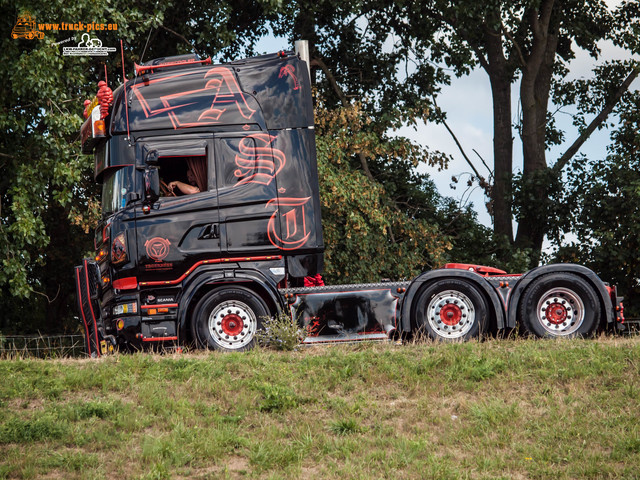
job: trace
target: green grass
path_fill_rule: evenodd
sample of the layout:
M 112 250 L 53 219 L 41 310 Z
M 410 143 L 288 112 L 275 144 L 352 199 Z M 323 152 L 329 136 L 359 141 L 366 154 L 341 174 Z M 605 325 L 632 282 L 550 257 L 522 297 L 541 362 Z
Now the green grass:
M 116 478 L 159 479 L 275 478 L 368 479 L 487 479 L 640 478 L 640 338 L 601 338 L 593 340 L 552 341 L 504 340 L 446 345 L 428 343 L 407 345 L 365 344 L 303 349 L 295 352 L 277 352 L 259 349 L 243 354 L 200 353 L 179 355 L 119 355 L 98 360 L 0 360 L 0 478 L 62 478 L 69 479 Z

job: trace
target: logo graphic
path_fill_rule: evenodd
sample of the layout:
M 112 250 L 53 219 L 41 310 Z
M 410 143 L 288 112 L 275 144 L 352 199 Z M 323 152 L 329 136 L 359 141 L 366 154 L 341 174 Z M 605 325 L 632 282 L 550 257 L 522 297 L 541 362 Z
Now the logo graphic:
M 239 168 L 234 171 L 234 175 L 240 179 L 236 186 L 249 183 L 257 183 L 265 185 L 269 185 L 277 174 L 284 166 L 286 162 L 286 157 L 282 151 L 271 147 L 271 143 L 277 138 L 265 133 L 259 133 L 246 136 L 239 142 L 238 153 L 235 158 L 235 163 Z M 255 146 L 257 142 L 259 146 Z
M 203 87 L 168 95 L 154 96 L 163 90 L 162 83 L 183 76 L 193 74 L 179 74 L 136 84 L 132 88 L 142 107 L 144 114 L 148 118 L 167 113 L 175 129 L 218 123 L 230 107 L 234 107 L 244 119 L 249 120 L 254 114 L 256 110 L 250 107 L 231 70 L 225 67 L 216 67 L 207 71 L 203 77 L 204 83 Z M 194 105 L 202 98 L 213 97 L 210 107 L 204 110 L 194 109 Z M 146 98 L 143 94 L 142 87 L 146 94 Z M 187 76 L 185 80 L 192 80 Z
M 156 261 L 156 262 L 160 262 L 165 259 L 169 252 L 170 244 L 169 240 L 159 237 L 155 237 L 148 240 L 145 244 L 146 252 L 148 257 Z
M 282 78 L 288 75 L 289 76 L 293 79 L 294 83 L 294 90 L 299 90 L 300 86 L 299 82 L 295 74 L 295 70 L 293 66 L 291 65 L 286 65 L 281 68 L 279 74 L 278 78 Z
M 269 200 L 266 206 L 275 205 L 278 207 L 273 213 L 268 222 L 268 236 L 271 243 L 275 246 L 283 250 L 294 250 L 303 246 L 307 241 L 311 233 L 307 230 L 304 207 L 311 197 L 303 198 L 282 198 Z M 279 217 L 284 217 L 284 222 L 282 235 L 278 235 L 275 222 L 279 220 Z
M 102 41 L 97 38 L 91 38 L 90 33 L 83 33 L 81 39 L 77 47 L 63 47 L 63 55 L 68 56 L 108 56 L 108 54 L 116 51 L 115 47 L 102 47 Z
M 18 16 L 16 23 L 12 30 L 11 35 L 13 39 L 23 38 L 30 39 L 36 38 L 40 39 L 44 39 L 44 32 L 39 31 L 36 27 L 36 19 L 28 12 L 24 12 L 22 15 Z

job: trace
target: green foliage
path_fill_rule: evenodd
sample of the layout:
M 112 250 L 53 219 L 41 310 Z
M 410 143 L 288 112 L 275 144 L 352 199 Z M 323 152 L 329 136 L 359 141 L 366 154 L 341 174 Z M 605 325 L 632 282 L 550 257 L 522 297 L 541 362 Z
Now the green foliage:
M 300 327 L 295 319 L 286 311 L 276 316 L 262 319 L 262 329 L 256 333 L 256 338 L 259 345 L 276 350 L 289 351 L 296 349 L 304 338 L 304 331 Z
M 352 164 L 359 155 L 376 159 L 387 157 L 404 159 L 421 157 L 418 148 L 407 141 L 387 142 L 384 136 L 368 128 L 372 121 L 358 104 L 327 111 L 320 101 L 316 114 L 317 134 L 318 167 L 320 179 L 324 240 L 327 247 L 325 254 L 325 275 L 330 283 L 349 283 L 375 281 L 381 278 L 409 278 L 426 269 L 444 262 L 444 251 L 449 248 L 449 242 L 439 231 L 433 221 L 412 217 L 397 207 L 382 185 L 355 168 Z
M 394 87 L 425 100 L 435 96 L 441 85 L 448 84 L 450 72 L 457 76 L 467 75 L 476 66 L 485 70 L 491 83 L 494 109 L 494 157 L 493 188 L 489 189 L 496 233 L 512 241 L 512 216 L 514 212 L 519 224 L 515 243 L 522 252 L 528 249 L 530 267 L 537 265 L 545 234 L 556 235 L 555 212 L 551 211 L 559 174 L 547 175 L 545 151 L 549 146 L 562 144 L 566 139 L 564 133 L 558 129 L 552 112 L 578 102 L 575 125 L 586 126 L 587 116 L 597 112 L 612 99 L 624 76 L 610 76 L 609 88 L 593 92 L 598 101 L 588 101 L 579 94 L 587 80 L 568 81 L 569 63 L 580 49 L 597 58 L 600 40 L 611 39 L 618 45 L 631 51 L 637 49 L 638 11 L 637 2 L 624 2 L 615 10 L 602 0 L 589 2 L 573 1 L 555 2 L 551 0 L 511 2 L 499 1 L 492 2 L 429 0 L 401 2 L 376 2 L 367 20 L 377 27 L 383 24 L 399 39 L 393 46 L 387 61 L 397 52 L 405 53 L 395 58 L 400 69 L 404 61 L 413 65 L 405 70 L 407 79 Z M 514 137 L 511 93 L 514 82 L 519 82 L 520 108 L 522 112 L 516 126 L 522 146 L 524 166 L 515 193 L 512 183 Z M 510 248 L 497 252 L 503 262 L 509 262 Z M 593 76 L 604 78 L 599 70 L 607 69 L 607 65 L 600 65 Z M 434 115 L 431 121 L 442 121 L 442 116 Z
M 53 439 L 61 439 L 68 433 L 67 426 L 59 422 L 53 416 L 44 416 L 31 420 L 21 420 L 16 418 L 12 419 L 5 423 L 0 427 L 0 444 L 38 442 Z
M 290 388 L 280 385 L 264 384 L 261 389 L 264 398 L 259 407 L 259 411 L 272 412 L 281 411 L 298 406 L 299 400 L 295 393 Z
M 43 40 L 12 39 L 9 34 L 0 39 L 2 65 L 0 69 L 1 100 L 0 115 L 0 169 L 0 302 L 7 307 L 0 321 L 0 329 L 8 332 L 59 331 L 75 328 L 70 320 L 75 309 L 72 278 L 73 267 L 91 248 L 91 236 L 87 234 L 96 220 L 95 198 L 97 190 L 92 181 L 92 158 L 80 154 L 78 134 L 82 121 L 82 101 L 96 92 L 96 83 L 103 70 L 98 57 L 71 57 L 62 55 L 62 33 L 46 32 Z M 143 5 L 132 6 L 113 5 L 124 17 L 106 19 L 103 5 L 88 3 L 63 6 L 41 4 L 36 9 L 20 2 L 11 6 L 2 4 L 2 31 L 9 33 L 19 13 L 27 9 L 39 22 L 87 21 L 120 22 L 120 32 L 133 33 L 144 26 L 130 23 L 125 19 Z M 105 46 L 115 45 L 118 37 L 113 31 L 99 35 Z M 112 83 L 118 65 L 109 65 Z
M 329 430 L 336 435 L 340 436 L 354 434 L 362 432 L 362 429 L 359 424 L 358 421 L 352 418 L 347 419 L 340 419 L 331 423 L 329 426 Z

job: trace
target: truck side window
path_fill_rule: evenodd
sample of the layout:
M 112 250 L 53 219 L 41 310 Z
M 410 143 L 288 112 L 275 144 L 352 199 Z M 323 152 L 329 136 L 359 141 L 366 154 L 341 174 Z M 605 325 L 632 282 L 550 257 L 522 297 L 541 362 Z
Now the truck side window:
M 161 188 L 162 196 L 168 197 L 188 195 L 206 191 L 208 190 L 208 173 L 206 156 L 161 156 L 159 159 L 159 170 L 161 182 Z

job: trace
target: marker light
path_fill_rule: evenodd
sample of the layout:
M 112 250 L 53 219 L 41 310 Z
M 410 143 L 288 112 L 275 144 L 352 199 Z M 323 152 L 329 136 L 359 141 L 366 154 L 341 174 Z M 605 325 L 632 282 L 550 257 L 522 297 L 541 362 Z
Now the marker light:
M 137 277 L 126 277 L 120 279 L 114 280 L 112 283 L 113 287 L 119 290 L 132 290 L 138 287 Z
M 101 248 L 95 257 L 95 259 L 98 263 L 99 262 L 106 257 L 107 253 L 107 250 Z
M 106 128 L 103 120 L 101 117 L 100 108 L 94 107 L 90 114 L 90 119 L 92 131 L 92 138 L 100 138 L 105 137 L 106 133 Z
M 94 137 L 105 137 L 106 135 L 106 129 L 105 124 L 103 120 L 98 120 L 93 123 L 93 131 Z

